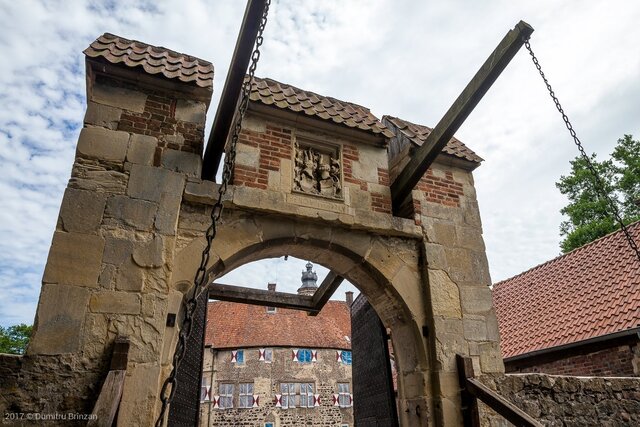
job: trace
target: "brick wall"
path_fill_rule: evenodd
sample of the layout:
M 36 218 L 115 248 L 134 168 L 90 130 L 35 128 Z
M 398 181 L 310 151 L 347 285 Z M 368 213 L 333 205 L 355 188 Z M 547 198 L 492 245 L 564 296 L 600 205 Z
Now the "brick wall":
M 524 361 L 505 363 L 506 372 L 538 372 L 555 375 L 596 376 L 640 376 L 640 372 L 634 372 L 634 348 L 638 345 L 623 344 L 588 352 L 574 355 L 563 353 L 561 358 L 554 360 L 547 360 L 535 357 Z
M 97 75 L 95 84 L 138 91 L 147 95 L 143 111 L 123 110 L 115 130 L 125 131 L 130 133 L 150 136 L 158 138 L 158 148 L 156 155 L 155 167 L 160 165 L 159 161 L 163 148 L 171 149 L 200 154 L 203 148 L 204 132 L 204 117 L 198 117 L 191 121 L 183 120 L 191 117 L 181 114 L 181 107 L 185 104 L 183 100 L 171 95 L 168 91 L 162 91 L 146 89 L 103 76 Z M 204 115 L 204 108 L 200 110 Z
M 243 164 L 236 163 L 233 176 L 233 185 L 244 186 L 262 189 L 266 189 L 268 185 L 269 171 L 279 171 L 281 167 L 280 160 L 285 159 L 290 160 L 292 156 L 291 130 L 284 127 L 271 124 L 266 124 L 266 132 L 258 132 L 246 129 L 243 129 L 239 138 L 239 142 L 248 146 L 259 149 L 259 158 L 258 163 L 252 166 Z

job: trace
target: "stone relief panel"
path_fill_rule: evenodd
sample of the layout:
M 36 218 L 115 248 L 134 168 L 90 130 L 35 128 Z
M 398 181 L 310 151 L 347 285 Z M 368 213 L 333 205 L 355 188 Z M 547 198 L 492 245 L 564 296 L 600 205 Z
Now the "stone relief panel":
M 296 140 L 294 143 L 294 157 L 293 190 L 297 192 L 308 194 L 317 195 L 329 198 L 343 200 L 342 181 L 342 159 L 340 146 L 335 146 L 323 143 L 303 140 Z

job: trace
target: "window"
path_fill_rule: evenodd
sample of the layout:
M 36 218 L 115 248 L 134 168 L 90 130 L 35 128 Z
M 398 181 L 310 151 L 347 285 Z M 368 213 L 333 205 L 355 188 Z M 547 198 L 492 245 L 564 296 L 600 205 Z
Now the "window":
M 297 356 L 300 363 L 311 363 L 312 359 L 312 354 L 311 350 L 307 349 L 300 349 Z
M 234 363 L 240 364 L 244 364 L 244 350 L 236 350 L 231 352 L 232 354 L 231 362 Z
M 211 392 L 210 379 L 207 375 L 209 374 L 205 372 L 202 378 L 201 387 L 200 400 L 204 402 L 205 401 L 210 401 L 211 399 Z
M 281 390 L 281 408 L 294 408 L 298 407 L 305 408 L 314 408 L 314 383 L 281 383 L 280 392 Z
M 338 403 L 340 407 L 351 407 L 351 399 L 349 383 L 338 383 Z
M 249 408 L 253 407 L 254 402 L 253 393 L 253 389 L 254 383 L 239 383 L 239 408 Z
M 264 427 L 274 427 L 274 423 L 270 422 L 268 422 L 264 424 Z
M 219 407 L 222 409 L 233 408 L 233 393 L 234 385 L 232 384 L 221 383 L 219 386 Z
M 269 363 L 273 361 L 273 350 L 269 348 L 264 350 L 264 361 Z
M 343 364 L 350 365 L 352 364 L 352 352 L 350 351 L 342 351 L 341 354 L 341 360 Z
M 277 310 L 276 311 L 276 307 L 271 307 L 269 306 L 266 308 L 266 312 L 269 314 L 275 314 Z

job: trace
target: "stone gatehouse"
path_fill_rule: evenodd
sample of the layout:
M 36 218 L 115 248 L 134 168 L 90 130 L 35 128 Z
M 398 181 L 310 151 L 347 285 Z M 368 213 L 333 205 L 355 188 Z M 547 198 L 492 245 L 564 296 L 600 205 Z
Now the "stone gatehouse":
M 390 185 L 429 129 L 390 117 L 380 120 L 366 108 L 267 79 L 256 80 L 238 148 L 233 182 L 224 198 L 225 209 L 207 271 L 211 283 L 225 273 L 254 260 L 289 255 L 319 263 L 360 288 L 390 334 L 397 366 L 399 423 L 404 426 L 460 425 L 462 421 L 455 354 L 470 356 L 478 374 L 503 373 L 497 325 L 489 288 L 490 281 L 472 172 L 480 163 L 479 157 L 454 138 L 412 192 L 412 211 L 402 216 L 392 215 Z M 87 109 L 68 186 L 64 196 L 43 279 L 31 344 L 23 358 L 2 361 L 2 366 L 12 366 L 0 388 L 0 409 L 5 411 L 90 413 L 105 379 L 116 337 L 128 337 L 130 348 L 118 417 L 118 425 L 151 426 L 158 414 L 160 386 L 169 373 L 181 317 L 181 303 L 188 291 L 200 258 L 218 183 L 201 179 L 204 123 L 212 92 L 213 68 L 211 62 L 105 33 L 87 48 Z M 215 141 L 215 150 L 224 150 L 226 141 Z

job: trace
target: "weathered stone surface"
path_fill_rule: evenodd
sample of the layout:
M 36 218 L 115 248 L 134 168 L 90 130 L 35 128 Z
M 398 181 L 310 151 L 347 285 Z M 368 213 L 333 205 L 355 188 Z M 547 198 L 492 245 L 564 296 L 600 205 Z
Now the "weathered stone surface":
M 101 273 L 99 277 L 98 282 L 101 287 L 109 290 L 113 289 L 113 280 L 115 276 L 116 272 L 116 266 L 109 264 L 103 264 Z
M 44 284 L 42 290 L 38 307 L 34 336 L 29 345 L 29 354 L 57 354 L 74 352 L 78 350 L 82 332 L 82 328 L 89 295 L 89 289 L 76 286 L 49 284 Z
M 84 119 L 84 124 L 98 126 L 113 130 L 116 130 L 122 113 L 121 109 L 89 101 Z
M 114 291 L 103 291 L 92 295 L 91 296 L 89 303 L 90 310 L 95 313 L 106 313 L 129 314 L 139 314 L 141 309 L 140 295 L 135 293 Z
M 182 99 L 178 99 L 176 104 L 175 117 L 178 121 L 179 120 L 196 123 L 204 123 L 206 116 L 206 105 L 202 102 Z
M 465 286 L 461 287 L 460 292 L 462 304 L 462 307 L 465 313 L 478 314 L 483 314 L 489 311 L 493 306 L 493 302 L 490 288 L 486 286 L 481 285 L 477 286 Z
M 129 258 L 119 266 L 114 289 L 124 291 L 134 291 L 138 292 L 143 289 L 144 281 L 144 275 L 142 269 Z
M 202 181 L 198 182 L 187 182 L 184 192 L 184 199 L 187 201 L 205 204 L 214 205 L 218 192 L 218 185 L 212 181 Z
M 155 219 L 155 228 L 160 234 L 167 235 L 175 235 L 176 231 L 182 198 L 180 195 L 162 193 L 158 210 Z
M 140 199 L 157 202 L 160 201 L 162 193 L 181 195 L 185 184 L 185 176 L 165 169 L 141 165 L 133 165 L 131 171 L 127 192 L 129 196 Z
M 97 127 L 95 128 L 83 128 L 80 134 L 77 147 L 76 154 L 78 156 L 116 162 L 124 162 L 128 146 L 129 136 L 128 132 L 116 131 Z
M 459 291 L 457 286 L 449 277 L 446 272 L 439 270 L 429 270 L 429 285 L 431 296 L 433 311 L 434 315 L 452 318 L 461 318 L 462 314 Z
M 240 164 L 246 166 L 257 167 L 259 163 L 260 151 L 258 147 L 251 146 L 246 144 L 238 143 L 236 151 L 236 164 Z
M 136 134 L 132 134 L 126 156 L 126 160 L 131 163 L 146 165 L 152 165 L 156 148 L 158 147 L 158 142 L 157 138 L 151 136 Z
M 201 173 L 202 163 L 202 159 L 199 154 L 176 150 L 169 149 L 165 149 L 162 154 L 161 164 L 165 168 L 175 172 L 183 173 L 190 176 L 199 177 Z
M 101 268 L 101 263 L 104 246 L 104 241 L 100 236 L 76 233 L 55 232 L 43 278 L 43 282 L 48 283 L 68 284 L 92 287 L 96 287 Z
M 128 176 L 124 173 L 111 170 L 86 170 L 80 171 L 78 167 L 74 167 L 73 172 L 74 176 L 69 180 L 69 187 L 99 192 L 105 192 L 115 194 L 124 194 L 128 180 Z M 79 176 L 74 174 L 78 172 Z
M 502 358 L 500 353 L 499 344 L 496 342 L 489 342 L 480 344 L 480 362 L 482 373 L 499 373 L 504 372 L 504 366 Z
M 154 203 L 121 195 L 117 195 L 110 198 L 107 202 L 107 206 L 105 216 L 114 219 L 123 224 L 131 226 L 139 230 L 150 230 L 153 225 L 154 219 L 158 206 Z
M 64 195 L 60 211 L 60 217 L 65 231 L 92 234 L 96 232 L 101 222 L 106 202 L 106 196 L 102 193 L 98 193 L 70 188 L 67 188 Z
M 105 245 L 103 257 L 103 263 L 113 264 L 117 266 L 130 259 L 133 251 L 133 242 L 128 239 L 121 238 L 110 236 L 105 237 Z
M 464 335 L 465 338 L 471 341 L 483 341 L 487 340 L 487 330 L 486 319 L 482 318 L 478 319 L 474 319 L 466 317 L 463 319 Z
M 91 100 L 97 103 L 119 108 L 126 110 L 140 113 L 144 112 L 144 108 L 147 97 L 147 95 L 142 92 L 124 88 L 96 82 L 93 86 L 92 91 Z
M 122 401 L 123 402 L 118 413 L 117 425 L 130 426 L 132 427 L 153 425 L 155 421 L 154 416 L 154 408 L 156 404 L 158 387 L 160 380 L 160 367 L 154 364 L 149 363 L 136 365 L 127 371 L 123 392 Z
M 133 259 L 138 266 L 142 267 L 149 267 L 154 268 L 162 266 L 164 263 L 164 242 L 162 236 L 156 236 L 148 242 L 141 244 L 134 248 L 133 255 Z

